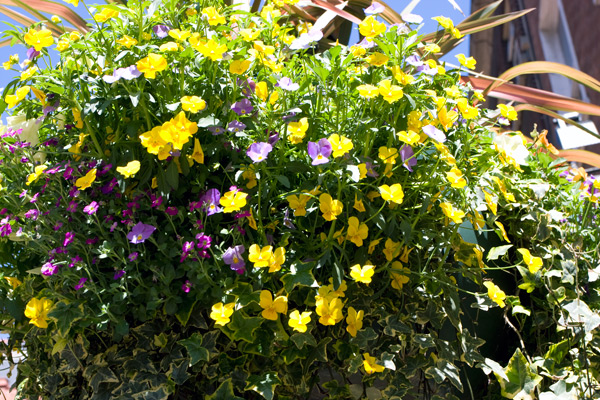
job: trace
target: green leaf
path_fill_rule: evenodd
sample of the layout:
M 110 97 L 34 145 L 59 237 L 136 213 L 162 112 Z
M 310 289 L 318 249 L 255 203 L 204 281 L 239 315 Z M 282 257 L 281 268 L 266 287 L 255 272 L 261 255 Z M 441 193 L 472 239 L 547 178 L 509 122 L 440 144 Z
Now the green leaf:
M 294 333 L 290 338 L 297 348 L 301 350 L 305 345 L 309 345 L 314 347 L 318 345 L 313 335 L 309 333 Z
M 191 375 L 187 372 L 188 366 L 187 359 L 182 359 L 178 360 L 171 362 L 169 370 L 165 374 L 170 377 L 176 385 L 182 385 L 189 379 Z
M 232 340 L 243 340 L 247 342 L 252 343 L 255 339 L 254 333 L 260 326 L 264 319 L 257 317 L 247 317 L 240 311 L 238 311 L 233 314 L 232 318 L 232 322 L 227 325 L 227 328 L 232 331 Z
M 291 185 L 289 179 L 285 176 L 281 175 L 277 175 L 276 178 L 283 186 L 289 189 Z
M 233 388 L 231 377 L 223 382 L 221 384 L 217 389 L 212 395 L 207 395 L 203 398 L 206 400 L 244 400 L 244 399 L 234 395 Z
M 283 276 L 281 280 L 284 284 L 285 290 L 289 293 L 297 286 L 312 286 L 317 284 L 312 272 L 313 267 L 315 263 L 304 263 L 298 262 L 291 265 L 290 270 L 291 272 Z
M 413 337 L 414 342 L 418 344 L 420 348 L 424 349 L 432 347 L 436 346 L 435 345 L 434 339 L 432 338 L 430 334 L 415 334 L 414 339 Z
M 494 247 L 490 249 L 487 256 L 487 260 L 496 260 L 500 257 L 506 254 L 507 252 L 514 245 L 504 245 L 502 246 Z
M 351 342 L 357 345 L 361 349 L 368 349 L 368 342 L 377 339 L 377 333 L 370 327 L 368 327 L 359 331 L 358 330 L 356 337 L 352 338 Z
M 61 335 L 61 336 L 66 337 L 71 328 L 77 320 L 83 318 L 84 314 L 82 305 L 77 305 L 73 303 L 68 303 L 65 301 L 57 302 L 48 314 L 49 317 L 55 321 Z
M 274 390 L 277 385 L 281 384 L 276 372 L 270 371 L 266 372 L 259 376 L 253 375 L 248 378 L 248 383 L 245 390 L 251 390 L 255 391 L 261 395 L 268 400 L 272 400 L 274 395 Z
M 380 325 L 384 326 L 384 334 L 391 336 L 397 336 L 401 334 L 410 334 L 412 331 L 407 325 L 400 321 L 399 316 L 395 314 L 388 315 L 380 324 Z
M 189 355 L 190 359 L 190 366 L 194 365 L 200 361 L 209 361 L 209 352 L 206 348 L 202 347 L 203 338 L 201 334 L 197 332 L 195 332 L 187 339 L 180 340 L 176 342 L 185 347 Z
M 433 378 L 437 382 L 435 383 L 441 384 L 446 378 L 461 392 L 463 392 L 463 386 L 460 380 L 460 373 L 457 367 L 453 364 L 445 360 L 441 360 L 437 362 L 436 366 L 432 366 L 426 369 L 425 373 Z
M 519 398 L 532 398 L 536 387 L 542 380 L 542 377 L 532 371 L 532 370 L 524 355 L 521 352 L 518 348 L 513 355 L 504 371 L 508 379 L 505 379 L 494 372 L 501 386 L 501 394 L 505 397 L 510 399 Z
M 90 381 L 90 385 L 95 393 L 99 393 L 99 385 L 102 383 L 119 383 L 119 379 L 110 368 L 105 366 L 99 368 L 93 376 L 92 374 Z
M 484 358 L 477 349 L 485 343 L 484 339 L 472 337 L 466 328 L 462 333 L 458 334 L 460 341 L 461 348 L 463 352 L 462 358 L 468 365 L 472 367 L 476 362 L 483 362 Z
M 188 322 L 192 312 L 193 308 L 197 301 L 191 298 L 185 297 L 183 302 L 178 305 L 178 309 L 175 315 L 178 320 L 182 325 L 182 326 L 186 326 Z
M 177 189 L 179 185 L 179 174 L 177 166 L 175 162 L 171 162 L 165 173 L 165 177 L 166 181 L 170 187 L 174 190 L 178 190 Z

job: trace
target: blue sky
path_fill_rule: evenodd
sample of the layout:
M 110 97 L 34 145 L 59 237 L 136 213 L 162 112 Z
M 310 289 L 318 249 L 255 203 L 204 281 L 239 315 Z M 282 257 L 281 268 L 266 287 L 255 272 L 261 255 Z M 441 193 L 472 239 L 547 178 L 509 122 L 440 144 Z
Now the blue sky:
M 465 17 L 458 11 L 454 9 L 448 0 L 420 0 L 412 12 L 422 16 L 424 26 L 420 29 L 421 33 L 429 33 L 437 29 L 437 23 L 431 20 L 432 17 L 442 15 L 450 18 L 457 23 L 470 14 L 470 0 L 455 0 L 465 14 Z M 20 44 L 13 47 L 8 46 L 0 47 L 0 63 L 6 61 L 11 54 L 19 54 L 21 60 L 26 59 L 26 48 Z M 443 58 L 449 62 L 456 62 L 454 55 L 461 53 L 468 54 L 468 36 L 465 41 L 456 49 Z M 13 71 L 6 71 L 0 67 L 0 90 L 18 74 Z M 385 2 L 399 12 L 413 1 L 408 0 L 389 0 Z M 3 21 L 15 22 L 0 14 L 1 31 L 11 28 Z M 79 14 L 86 18 L 87 14 L 84 7 L 80 4 L 77 10 Z

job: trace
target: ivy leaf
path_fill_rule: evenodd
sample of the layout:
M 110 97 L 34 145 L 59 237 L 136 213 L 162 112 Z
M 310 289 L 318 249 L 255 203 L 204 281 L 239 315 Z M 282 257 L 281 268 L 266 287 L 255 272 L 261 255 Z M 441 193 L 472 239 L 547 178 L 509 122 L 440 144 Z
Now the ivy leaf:
M 170 369 L 165 374 L 170 377 L 176 385 L 183 385 L 191 375 L 187 371 L 188 367 L 188 363 L 186 359 L 182 359 L 178 360 L 174 360 L 170 365 Z
M 384 334 L 391 336 L 397 336 L 401 334 L 410 334 L 411 332 L 410 328 L 407 325 L 400 321 L 398 315 L 393 314 L 386 317 L 380 325 L 384 326 Z
M 57 302 L 48 314 L 49 317 L 55 321 L 61 336 L 66 337 L 71 328 L 77 320 L 82 319 L 84 315 L 82 304 L 78 305 L 64 301 Z
M 182 325 L 182 326 L 186 326 L 190 318 L 193 308 L 197 301 L 186 297 L 184 297 L 184 301 L 178 305 L 178 309 L 175 315 L 178 320 Z
M 232 317 L 232 322 L 228 324 L 228 328 L 232 331 L 232 340 L 243 340 L 247 342 L 252 343 L 255 337 L 254 332 L 258 329 L 264 319 L 256 317 L 247 317 L 241 312 L 235 312 Z
M 496 260 L 500 257 L 506 254 L 507 252 L 513 245 L 503 245 L 505 246 L 500 246 L 491 248 L 488 253 L 487 258 L 488 261 L 492 260 Z
M 261 395 L 268 400 L 272 400 L 274 395 L 274 390 L 277 385 L 281 384 L 276 372 L 270 371 L 259 376 L 253 375 L 248 378 L 248 383 L 245 390 L 251 390 L 255 391 Z
M 291 272 L 283 276 L 281 279 L 284 284 L 285 290 L 289 293 L 297 286 L 309 286 L 318 285 L 312 273 L 314 263 L 304 263 L 298 262 L 290 266 Z
M 99 393 L 101 383 L 119 383 L 119 379 L 110 368 L 105 366 L 99 368 L 94 375 L 93 374 L 90 380 L 90 385 L 95 393 Z
M 233 391 L 233 387 L 231 378 L 221 383 L 217 390 L 211 395 L 207 395 L 203 398 L 206 400 L 245 400 L 235 395 Z
M 502 396 L 510 399 L 519 398 L 533 398 L 534 391 L 537 385 L 542 381 L 542 377 L 532 371 L 525 357 L 518 348 L 509 361 L 508 366 L 504 369 L 505 375 L 508 379 L 506 379 L 494 372 L 500 384 Z
M 377 333 L 370 327 L 365 328 L 367 329 L 363 329 L 357 332 L 356 336 L 350 340 L 355 344 L 360 348 L 365 350 L 368 346 L 368 342 L 377 339 Z
M 294 343 L 299 350 L 300 348 L 300 350 L 307 344 L 311 346 L 317 346 L 317 343 L 313 335 L 309 333 L 294 333 L 290 338 Z
M 205 348 L 202 345 L 203 338 L 201 334 L 196 332 L 187 339 L 180 340 L 176 342 L 185 347 L 190 357 L 190 361 L 189 365 L 191 366 L 195 365 L 199 361 L 209 361 L 209 351 Z
M 476 362 L 484 362 L 484 357 L 479 353 L 477 349 L 485 343 L 484 339 L 472 337 L 466 328 L 465 330 L 459 334 L 461 348 L 463 352 L 464 361 L 466 361 L 468 365 L 472 367 Z

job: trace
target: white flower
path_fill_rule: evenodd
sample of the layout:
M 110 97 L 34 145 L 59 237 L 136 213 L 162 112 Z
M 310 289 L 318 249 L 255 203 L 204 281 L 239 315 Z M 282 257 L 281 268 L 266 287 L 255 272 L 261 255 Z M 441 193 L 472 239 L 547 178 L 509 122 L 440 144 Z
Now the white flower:
M 529 154 L 528 148 L 524 145 L 524 140 L 520 134 L 515 135 L 503 134 L 504 135 L 499 135 L 494 138 L 493 142 L 497 146 L 498 150 L 504 152 L 508 156 L 514 159 L 518 164 L 522 165 L 526 165 L 527 163 L 526 159 Z

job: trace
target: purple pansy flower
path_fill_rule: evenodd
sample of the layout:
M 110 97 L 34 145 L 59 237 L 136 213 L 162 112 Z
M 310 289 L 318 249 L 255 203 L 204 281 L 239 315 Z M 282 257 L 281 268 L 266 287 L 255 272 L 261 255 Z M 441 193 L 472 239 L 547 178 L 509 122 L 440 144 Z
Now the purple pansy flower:
M 327 163 L 329 161 L 328 157 L 332 154 L 332 147 L 330 143 L 327 139 L 323 138 L 316 142 L 308 142 L 308 153 L 312 160 L 312 165 L 318 165 Z
M 152 29 L 155 34 L 156 34 L 158 38 L 164 38 L 168 36 L 169 28 L 168 26 L 164 25 L 155 25 Z
M 156 230 L 157 227 L 139 222 L 132 228 L 132 231 L 128 233 L 127 237 L 131 243 L 135 244 L 142 243 L 149 238 L 152 233 Z
M 278 83 L 274 86 L 278 86 L 282 89 L 290 91 L 295 91 L 299 89 L 299 84 L 295 83 L 288 77 L 284 77 L 280 79 L 279 79 Z
M 42 267 L 41 270 L 42 274 L 46 276 L 51 276 L 57 273 L 58 271 L 58 265 L 54 264 L 50 262 L 46 262 Z
M 94 215 L 97 211 L 99 207 L 97 202 L 95 201 L 93 201 L 83 209 L 84 213 L 88 214 L 89 215 Z
M 136 65 L 132 65 L 124 68 L 118 68 L 114 71 L 112 75 L 104 75 L 102 79 L 107 83 L 111 84 L 121 79 L 130 80 L 134 79 L 140 76 L 141 72 L 138 70 Z
M 207 129 L 214 135 L 219 135 L 223 133 L 224 132 L 224 128 L 220 126 L 216 125 L 212 125 L 214 126 L 209 126 Z
M 246 125 L 240 121 L 234 120 L 229 123 L 227 127 L 227 130 L 231 132 L 238 132 L 243 131 L 246 127 Z
M 88 278 L 83 277 L 79 280 L 78 284 L 76 284 L 74 288 L 75 288 L 76 291 L 82 289 L 84 285 Z
M 41 52 L 34 49 L 36 48 L 32 47 L 27 50 L 27 57 L 30 61 L 37 57 L 41 54 Z
M 417 163 L 416 157 L 414 157 L 414 152 L 411 146 L 407 145 L 405 145 L 401 147 L 400 152 L 400 156 L 402 160 L 403 164 L 404 167 L 411 172 L 413 172 L 412 167 L 418 164 Z
M 245 270 L 245 262 L 242 255 L 245 251 L 245 247 L 242 245 L 237 245 L 226 250 L 226 251 L 223 255 L 223 260 L 226 264 L 230 266 L 231 269 L 235 271 L 239 274 L 243 274 Z
M 218 213 L 222 212 L 222 207 L 219 206 L 220 202 L 220 194 L 219 190 L 215 189 L 210 189 L 199 199 L 204 205 L 204 210 L 208 216 Z
M 264 142 L 258 142 L 252 144 L 248 149 L 246 153 L 252 160 L 255 163 L 261 162 L 267 159 L 268 155 L 272 150 L 273 148 L 271 144 Z
M 232 110 L 237 114 L 241 116 L 246 115 L 252 112 L 254 108 L 251 103 L 248 99 L 243 99 L 239 101 L 234 103 L 231 107 Z
M 427 125 L 422 128 L 422 129 L 425 134 L 431 138 L 443 144 L 446 140 L 446 136 L 443 132 L 432 125 Z

